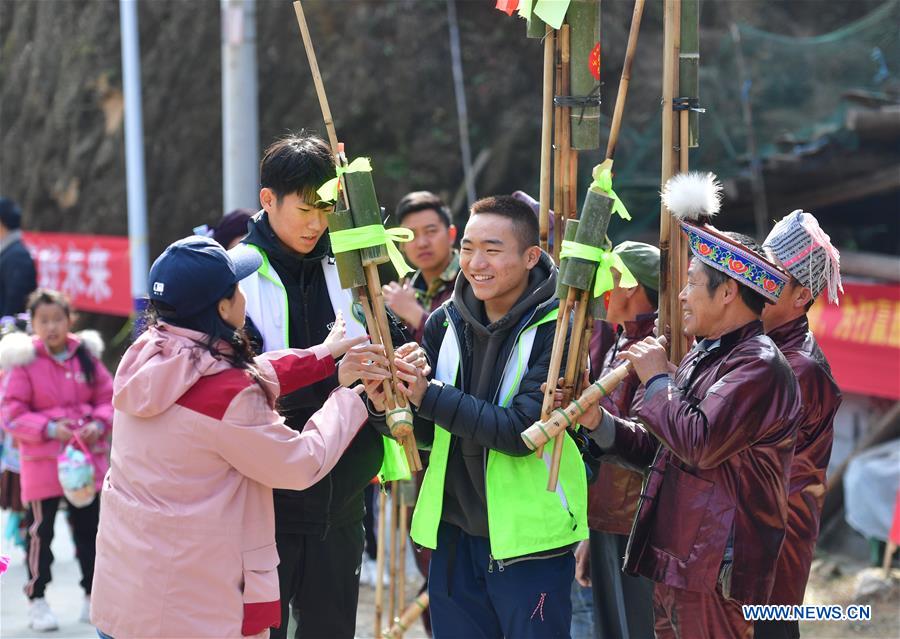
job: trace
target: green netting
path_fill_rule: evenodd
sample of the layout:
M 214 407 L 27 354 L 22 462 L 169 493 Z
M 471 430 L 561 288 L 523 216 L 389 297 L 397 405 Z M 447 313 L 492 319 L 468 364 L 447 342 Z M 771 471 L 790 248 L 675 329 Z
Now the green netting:
M 834 32 L 816 37 L 798 38 L 769 33 L 744 25 L 738 26 L 744 61 L 744 76 L 739 70 L 735 40 L 726 35 L 714 51 L 701 41 L 701 74 L 700 103 L 708 110 L 700 119 L 700 148 L 692 151 L 692 168 L 713 170 L 723 179 L 746 172 L 750 159 L 747 152 L 747 126 L 741 110 L 742 90 L 749 98 L 753 111 L 753 128 L 758 154 L 762 157 L 820 144 L 829 136 L 841 135 L 841 143 L 852 149 L 854 138 L 842 128 L 849 102 L 844 95 L 852 91 L 896 94 L 900 85 L 900 0 L 890 0 L 871 14 Z M 623 130 L 617 162 L 617 183 L 628 206 L 639 211 L 658 205 L 660 141 L 660 125 L 657 117 L 655 123 L 639 131 L 626 126 Z

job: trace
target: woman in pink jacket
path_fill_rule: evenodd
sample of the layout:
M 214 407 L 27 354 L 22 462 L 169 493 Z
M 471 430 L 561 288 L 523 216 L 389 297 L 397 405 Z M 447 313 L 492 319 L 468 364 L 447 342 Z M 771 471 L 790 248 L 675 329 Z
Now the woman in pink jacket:
M 20 451 L 22 500 L 26 503 L 26 560 L 28 579 L 24 591 L 30 602 L 29 616 L 30 628 L 41 631 L 56 629 L 57 622 L 44 597 L 45 588 L 50 581 L 53 558 L 50 548 L 53 537 L 55 516 L 64 492 L 59 480 L 57 458 L 76 433 L 91 454 L 97 491 L 108 467 L 110 429 L 112 422 L 112 378 L 98 358 L 102 351 L 102 342 L 96 332 L 86 331 L 76 336 L 69 332 L 72 320 L 69 304 L 63 294 L 40 288 L 30 296 L 28 303 L 34 337 L 19 332 L 8 335 L 0 342 L 0 360 L 7 371 L 0 394 L 0 425 L 15 438 Z M 66 500 L 86 598 L 81 617 L 88 621 L 100 500 L 96 499 L 81 508 Z
M 342 387 L 354 383 L 365 369 L 366 380 L 376 384 L 389 375 L 381 347 L 361 344 L 362 338 L 344 341 L 340 325 L 324 344 L 305 350 L 284 350 L 253 358 L 243 330 L 245 300 L 236 283 L 260 267 L 259 255 L 248 251 L 235 261 L 213 240 L 194 236 L 170 245 L 150 270 L 151 308 L 159 317 L 127 351 L 115 376 L 113 403 L 116 433 L 110 469 L 104 486 L 92 604 L 92 621 L 104 637 L 216 637 L 267 636 L 269 627 L 281 622 L 272 488 L 305 489 L 327 474 L 368 417 L 367 409 L 358 391 L 337 388 L 300 434 L 285 426 L 274 408 L 276 398 L 334 373 L 335 359 L 353 346 L 337 368 Z

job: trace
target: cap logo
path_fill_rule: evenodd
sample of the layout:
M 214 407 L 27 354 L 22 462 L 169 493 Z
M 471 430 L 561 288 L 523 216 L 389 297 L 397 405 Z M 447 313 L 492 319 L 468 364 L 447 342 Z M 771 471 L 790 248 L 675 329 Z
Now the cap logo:
M 154 282 L 153 287 L 153 292 L 160 295 L 164 293 L 165 284 L 162 282 L 156 281 L 158 282 Z

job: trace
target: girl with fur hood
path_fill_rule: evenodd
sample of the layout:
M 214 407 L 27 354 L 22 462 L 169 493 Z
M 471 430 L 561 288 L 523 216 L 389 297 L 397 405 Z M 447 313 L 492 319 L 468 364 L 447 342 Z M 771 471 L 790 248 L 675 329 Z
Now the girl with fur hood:
M 272 488 L 304 489 L 327 476 L 367 418 L 368 411 L 360 395 L 363 388 L 349 389 L 359 379 L 376 386 L 389 376 L 382 347 L 363 343 L 368 337 L 346 338 L 341 315 L 325 343 L 306 349 L 285 349 L 254 357 L 245 334 L 245 299 L 238 282 L 261 267 L 262 259 L 254 250 L 232 257 L 212 239 L 195 236 L 172 243 L 154 263 L 149 278 L 151 325 L 126 352 L 116 372 L 113 400 L 116 433 L 103 493 L 91 618 L 101 637 L 264 637 L 281 619 Z M 299 432 L 287 427 L 275 409 L 277 398 L 336 374 L 340 384 Z
M 71 334 L 72 315 L 69 303 L 60 292 L 39 288 L 29 298 L 28 305 L 34 336 L 13 332 L 0 340 L 0 365 L 5 370 L 0 391 L 0 425 L 16 440 L 20 454 L 21 497 L 26 506 L 26 559 L 28 579 L 24 591 L 30 601 L 29 620 L 31 629 L 43 631 L 56 629 L 58 624 L 44 597 L 45 586 L 50 582 L 53 557 L 50 548 L 53 537 L 55 516 L 62 498 L 66 501 L 86 597 L 81 620 L 88 621 L 99 512 L 99 498 L 80 508 L 66 500 L 59 480 L 57 458 L 75 434 L 89 450 L 93 464 L 96 489 L 100 489 L 107 468 L 112 417 L 112 378 L 100 360 L 103 344 L 96 331 Z

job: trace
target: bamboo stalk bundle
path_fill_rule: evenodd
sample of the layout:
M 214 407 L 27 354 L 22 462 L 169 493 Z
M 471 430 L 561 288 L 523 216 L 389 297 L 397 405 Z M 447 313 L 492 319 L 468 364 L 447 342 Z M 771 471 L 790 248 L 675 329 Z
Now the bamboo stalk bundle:
M 402 445 L 409 468 L 413 471 L 421 471 L 422 467 L 412 429 L 412 413 L 404 396 L 395 390 L 396 369 L 393 362 L 394 354 L 377 265 L 389 260 L 387 246 L 383 243 L 365 248 L 343 252 L 344 258 L 337 262 L 342 284 L 354 284 L 356 297 L 362 306 L 368 330 L 374 344 L 383 345 L 393 378 L 384 382 L 387 410 L 387 422 L 395 439 Z M 340 195 L 337 218 L 329 221 L 329 229 L 348 230 L 348 223 L 352 220 L 352 229 L 381 224 L 380 211 L 370 171 L 348 171 L 340 175 Z M 293 2 L 297 20 L 326 127 L 329 141 L 337 166 L 347 168 L 346 158 L 339 143 L 301 1 Z M 360 277 L 360 264 L 364 275 L 364 282 Z M 341 272 L 342 265 L 347 272 Z
M 564 432 L 570 425 L 574 425 L 587 410 L 598 403 L 602 397 L 609 395 L 619 384 L 627 378 L 632 369 L 631 364 L 627 362 L 588 386 L 576 399 L 571 401 L 563 408 L 554 409 L 548 418 L 535 423 L 523 432 L 521 436 L 526 445 L 532 450 L 536 450 Z M 664 336 L 657 339 L 661 346 L 666 346 L 666 340 Z

